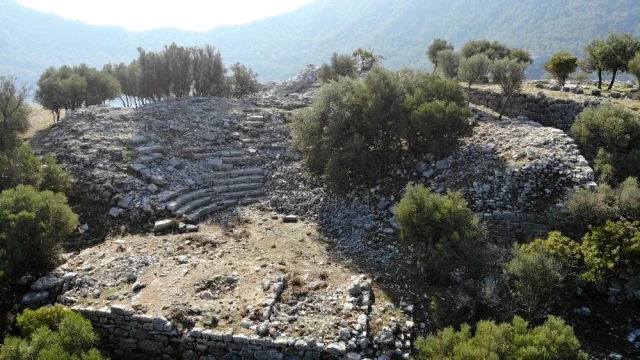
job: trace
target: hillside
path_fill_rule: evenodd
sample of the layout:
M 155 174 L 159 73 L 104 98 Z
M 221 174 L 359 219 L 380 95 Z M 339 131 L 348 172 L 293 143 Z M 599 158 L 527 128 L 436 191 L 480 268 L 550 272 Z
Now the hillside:
M 39 74 L 48 66 L 86 62 L 90 65 L 99 66 L 106 62 L 129 61 L 136 56 L 136 46 L 155 49 L 174 41 L 183 45 L 202 45 L 208 42 L 221 49 L 227 63 L 241 61 L 256 70 L 262 80 L 281 80 L 293 76 L 308 63 L 319 63 L 328 59 L 333 51 L 348 52 L 360 46 L 370 47 L 387 58 L 386 65 L 391 68 L 406 66 L 428 67 L 423 51 L 435 37 L 444 37 L 458 46 L 471 39 L 486 38 L 529 49 L 537 56 L 544 56 L 561 49 L 578 52 L 591 38 L 606 35 L 607 31 L 640 33 L 640 3 L 634 0 L 614 0 L 603 2 L 587 0 L 524 0 L 516 2 L 505 0 L 480 1 L 476 0 L 318 0 L 293 12 L 244 25 L 218 28 L 202 33 L 166 29 L 132 33 L 117 27 L 92 26 L 26 8 L 10 0 L 0 0 L 0 50 L 0 74 L 13 74 L 29 84 L 35 83 Z

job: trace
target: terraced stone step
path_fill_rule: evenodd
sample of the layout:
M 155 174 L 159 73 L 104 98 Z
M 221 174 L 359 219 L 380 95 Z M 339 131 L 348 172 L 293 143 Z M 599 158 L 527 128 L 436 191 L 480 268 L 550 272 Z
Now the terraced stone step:
M 222 179 L 213 179 L 212 181 L 214 185 L 229 185 L 234 184 L 253 183 L 261 181 L 263 181 L 264 177 L 263 175 L 254 175 L 250 176 L 234 177 Z
M 189 214 L 184 217 L 184 221 L 185 220 L 189 222 L 193 222 L 203 216 L 219 210 L 225 209 L 231 206 L 238 204 L 238 200 L 228 200 L 202 207 Z
M 141 155 L 146 155 L 154 153 L 162 153 L 166 150 L 164 146 L 158 145 L 152 145 L 150 146 L 141 146 L 136 148 L 135 150 Z
M 217 203 L 228 200 L 239 200 L 241 203 L 243 199 L 248 198 L 254 198 L 260 196 L 264 196 L 264 190 L 252 190 L 250 191 L 245 191 L 226 193 L 222 193 L 215 196 L 211 196 L 197 199 L 189 202 L 185 204 L 177 210 L 173 211 L 173 215 L 179 216 L 183 215 L 199 207 L 213 203 Z
M 183 187 L 176 190 L 165 192 L 164 193 L 160 195 L 160 200 L 165 202 L 188 192 L 191 189 L 188 187 Z
M 264 171 L 262 168 L 254 167 L 255 168 L 240 169 L 236 170 L 224 171 L 219 171 L 207 174 L 199 177 L 203 181 L 208 181 L 214 179 L 219 179 L 226 178 L 243 176 L 260 175 L 264 175 Z
M 190 152 L 190 156 L 194 159 L 200 159 L 210 157 L 222 157 L 220 158 L 229 157 L 240 157 L 248 155 L 247 151 L 241 150 L 233 150 L 229 151 L 227 150 L 223 151 L 201 152 L 208 149 L 194 149 L 195 151 Z M 182 152 L 185 153 L 184 149 Z
M 236 192 L 238 191 L 260 189 L 263 185 L 262 183 L 241 183 L 239 184 L 235 184 L 223 186 L 218 186 L 197 190 L 179 196 L 167 205 L 167 209 L 170 211 L 174 211 L 189 202 L 199 198 L 218 194 Z

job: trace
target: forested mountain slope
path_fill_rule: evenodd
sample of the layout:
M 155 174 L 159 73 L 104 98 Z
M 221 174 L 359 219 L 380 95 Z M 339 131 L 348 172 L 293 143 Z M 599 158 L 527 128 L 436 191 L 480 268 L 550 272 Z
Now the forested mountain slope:
M 434 38 L 444 38 L 458 46 L 471 39 L 488 38 L 530 50 L 536 56 L 547 55 L 559 50 L 579 51 L 591 38 L 606 36 L 607 31 L 630 32 L 640 37 L 640 3 L 636 0 L 518 0 L 318 0 L 293 12 L 243 25 L 217 28 L 207 32 L 187 32 L 174 29 L 163 29 L 141 32 L 130 32 L 117 27 L 92 26 L 26 8 L 10 0 L 0 0 L 0 73 L 17 75 L 23 82 L 33 84 L 46 66 L 85 63 L 96 67 L 108 62 L 133 60 L 137 46 L 155 50 L 173 41 L 183 45 L 203 45 L 208 42 L 220 49 L 228 64 L 239 60 L 258 72 L 262 80 L 282 80 L 295 74 L 307 64 L 327 61 L 333 51 L 347 53 L 358 47 L 369 47 L 386 58 L 386 66 L 393 68 L 408 66 L 429 67 L 423 52 Z

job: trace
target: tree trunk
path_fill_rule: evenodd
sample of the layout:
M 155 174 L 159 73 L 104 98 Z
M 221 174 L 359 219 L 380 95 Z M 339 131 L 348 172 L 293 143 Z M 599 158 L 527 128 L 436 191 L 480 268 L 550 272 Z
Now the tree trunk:
M 617 71 L 617 69 L 613 71 L 612 78 L 607 90 L 611 90 L 614 84 Z
M 126 104 L 125 100 L 121 95 L 119 98 L 121 101 L 123 105 L 123 107 L 127 107 Z
M 598 89 L 601 89 L 602 87 L 602 70 L 600 69 L 598 69 Z
M 508 95 L 504 100 L 504 102 L 500 111 L 498 120 L 501 120 L 507 107 L 510 100 L 511 95 Z

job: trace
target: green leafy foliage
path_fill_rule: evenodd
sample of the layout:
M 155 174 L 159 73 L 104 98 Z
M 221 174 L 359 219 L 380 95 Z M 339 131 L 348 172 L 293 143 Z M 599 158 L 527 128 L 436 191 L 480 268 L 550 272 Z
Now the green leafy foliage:
M 460 65 L 461 58 L 460 54 L 455 52 L 452 50 L 446 49 L 438 52 L 436 56 L 437 58 L 437 62 L 439 66 L 437 71 L 442 77 L 452 79 L 456 78 L 458 74 L 458 70 Z
M 45 155 L 41 161 L 38 157 L 34 155 L 31 147 L 25 144 L 5 153 L 0 152 L 0 191 L 15 187 L 21 184 L 33 186 L 41 190 L 50 190 L 56 192 L 66 192 L 71 186 L 71 177 L 57 164 L 53 155 L 49 154 Z
M 498 118 L 501 119 L 507 106 L 510 102 L 513 95 L 521 90 L 525 77 L 524 72 L 527 64 L 514 60 L 502 59 L 500 60 L 495 60 L 491 65 L 490 70 L 493 75 L 493 79 L 501 88 L 503 96 L 503 104 Z
M 616 204 L 616 196 L 614 191 L 608 184 L 600 184 L 594 191 L 582 189 L 571 195 L 569 199 L 568 206 L 569 211 L 576 220 L 585 227 L 592 225 L 598 226 L 604 224 L 607 220 L 616 219 L 619 214 Z
M 240 98 L 257 93 L 261 89 L 261 85 L 257 80 L 258 75 L 246 66 L 239 63 L 236 63 L 230 67 L 233 75 L 229 77 L 229 94 L 234 97 Z
M 638 84 L 639 89 L 640 87 L 640 50 L 629 62 L 627 66 L 628 68 L 628 72 L 634 76 L 635 76 Z
M 459 138 L 470 132 L 471 126 L 467 121 L 465 98 L 459 84 L 451 80 L 443 80 L 433 75 L 427 75 L 419 72 L 407 71 L 397 74 L 376 66 L 359 82 L 348 77 L 341 77 L 323 86 L 317 94 L 311 107 L 297 112 L 291 126 L 294 146 L 303 153 L 303 159 L 312 174 L 323 177 L 327 185 L 338 191 L 346 191 L 354 185 L 369 183 L 387 172 L 391 165 L 397 163 L 408 145 L 413 149 L 430 151 L 439 156 L 446 154 L 456 147 Z M 375 162 L 378 166 L 369 166 Z
M 516 299 L 529 319 L 544 317 L 553 306 L 559 302 L 564 292 L 565 280 L 574 274 L 581 258 L 580 245 L 569 238 L 562 235 L 558 232 L 553 232 L 545 239 L 538 239 L 528 244 L 514 246 L 513 257 L 504 267 L 513 282 L 512 290 Z
M 462 57 L 468 58 L 474 55 L 481 54 L 485 54 L 491 61 L 497 60 L 504 59 L 508 58 L 509 54 L 509 48 L 504 44 L 502 44 L 496 41 L 492 42 L 488 40 L 473 40 L 466 43 L 461 50 Z
M 400 235 L 403 241 L 416 247 L 426 257 L 425 261 L 431 269 L 447 276 L 451 271 L 464 266 L 472 259 L 473 249 L 479 245 L 484 236 L 484 231 L 475 215 L 467 206 L 466 202 L 459 193 L 455 192 L 444 195 L 433 193 L 427 188 L 421 185 L 409 185 L 404 196 L 397 205 L 394 211 L 394 215 L 400 226 Z
M 12 77 L 8 77 L 0 76 L 0 152 L 11 150 L 19 144 L 18 134 L 23 133 L 29 129 L 28 117 L 30 112 L 26 102 L 29 92 L 26 87 L 20 88 L 16 86 L 16 79 Z
M 22 334 L 23 338 L 11 337 L 5 339 L 5 343 L 0 349 L 0 360 L 18 359 L 57 360 L 99 360 L 103 358 L 95 347 L 98 341 L 98 337 L 93 331 L 90 321 L 77 314 L 66 309 L 59 304 L 52 307 L 35 310 L 26 309 L 17 319 L 18 327 Z
M 352 57 L 347 55 L 340 55 L 337 53 L 333 53 L 331 60 L 331 64 L 323 64 L 318 71 L 318 78 L 324 83 L 334 80 L 336 80 L 341 77 L 346 77 L 355 78 L 356 74 L 355 69 L 356 64 L 356 60 Z
M 560 86 L 564 86 L 566 81 L 571 73 L 572 73 L 577 69 L 578 65 L 578 58 L 574 55 L 570 53 L 566 52 L 560 52 L 553 55 L 551 59 L 546 63 L 544 65 L 544 69 L 552 74 L 557 81 Z
M 40 77 L 38 81 L 38 88 L 35 95 L 35 100 L 46 109 L 52 111 L 58 120 L 62 109 L 67 110 L 72 110 L 80 107 L 84 105 L 88 106 L 102 103 L 107 100 L 115 99 L 122 93 L 117 79 L 110 74 L 104 71 L 99 71 L 84 64 L 79 66 L 71 67 L 65 65 L 57 69 L 53 67 L 48 68 Z
M 194 83 L 194 96 L 214 96 L 219 97 L 224 96 L 227 90 L 225 77 L 226 69 L 223 64 L 222 55 L 212 45 L 207 45 L 203 48 L 195 48 L 193 51 L 193 63 L 192 63 Z
M 11 256 L 8 260 L 8 265 L 5 270 L 11 278 L 28 274 L 38 275 L 48 270 L 58 262 L 58 246 L 77 226 L 78 218 L 68 205 L 66 197 L 62 194 L 49 191 L 38 192 L 34 187 L 20 185 L 14 189 L 4 190 L 0 195 L 0 248 L 4 248 Z
M 640 118 L 622 106 L 614 104 L 607 103 L 595 108 L 587 108 L 578 116 L 570 131 L 571 136 L 575 139 L 585 157 L 594 163 L 594 169 L 602 181 L 615 184 L 631 176 L 637 175 L 640 171 L 640 163 L 638 157 L 640 153 Z
M 439 61 L 438 60 L 438 52 L 445 50 L 449 50 L 453 51 L 455 47 L 443 39 L 434 39 L 434 40 L 427 50 L 427 56 L 429 60 L 433 65 L 434 72 L 438 70 Z
M 618 272 L 625 270 L 638 270 L 640 267 L 640 223 L 636 222 L 621 221 L 619 222 L 607 221 L 605 225 L 593 229 L 584 236 L 582 244 L 582 251 L 587 269 L 582 276 L 583 279 L 590 281 L 598 281 L 617 276 Z
M 491 62 L 489 58 L 484 54 L 477 54 L 470 57 L 465 57 L 460 60 L 458 75 L 459 80 L 468 83 L 469 89 L 474 84 L 479 82 L 486 78 L 490 70 Z
M 468 120 L 468 112 L 464 92 L 455 80 L 441 78 L 435 75 L 415 74 L 418 79 L 415 85 L 410 91 L 404 102 L 404 106 L 409 112 L 406 139 L 412 149 L 429 152 L 435 155 L 437 159 L 447 156 L 457 147 L 460 138 L 471 135 L 472 131 L 472 126 Z
M 416 342 L 417 355 L 414 359 L 421 360 L 436 359 L 445 360 L 482 359 L 506 360 L 545 359 L 576 360 L 584 360 L 588 359 L 587 355 L 580 350 L 580 344 L 575 335 L 572 328 L 561 319 L 552 316 L 542 325 L 532 328 L 521 317 L 515 317 L 511 324 L 506 323 L 498 325 L 491 321 L 479 321 L 473 334 L 469 325 L 463 325 L 459 332 L 451 328 L 447 328 L 432 336 L 418 338 Z
M 313 174 L 323 176 L 329 185 L 339 191 L 346 191 L 350 185 L 370 182 L 389 165 L 390 159 L 397 156 L 399 130 L 389 131 L 388 126 L 399 126 L 402 122 L 388 121 L 401 112 L 401 107 L 397 91 L 397 79 L 393 74 L 380 68 L 376 68 L 368 74 L 362 84 L 348 77 L 342 77 L 323 86 L 318 93 L 311 107 L 298 112 L 294 117 L 292 127 L 293 145 L 302 151 L 306 165 Z M 367 165 L 375 161 L 379 166 L 374 167 Z M 375 99 L 372 94 L 380 94 Z
M 617 34 L 610 32 L 606 40 L 604 48 L 599 54 L 600 56 L 600 63 L 605 70 L 613 74 L 608 89 L 611 90 L 615 81 L 616 74 L 619 72 L 624 72 L 628 71 L 628 64 L 640 50 L 640 41 L 631 34 L 627 33 Z
M 372 50 L 368 49 L 359 48 L 353 52 L 352 57 L 356 59 L 360 73 L 371 70 L 375 66 L 380 65 L 383 60 L 384 60 L 384 56 L 378 54 L 374 54 Z

